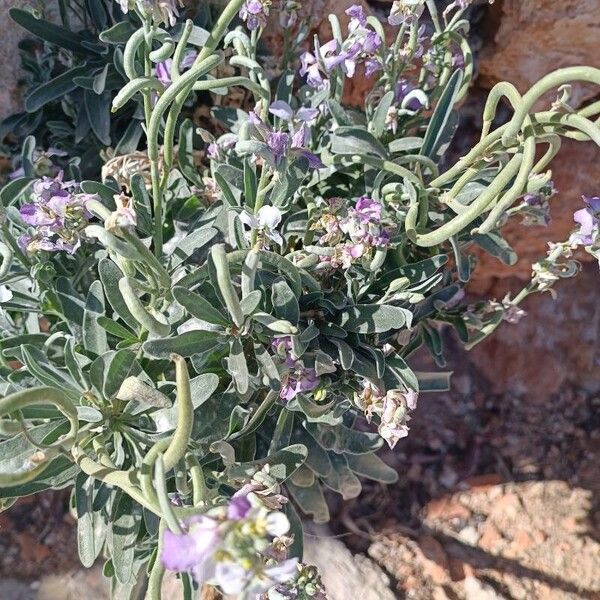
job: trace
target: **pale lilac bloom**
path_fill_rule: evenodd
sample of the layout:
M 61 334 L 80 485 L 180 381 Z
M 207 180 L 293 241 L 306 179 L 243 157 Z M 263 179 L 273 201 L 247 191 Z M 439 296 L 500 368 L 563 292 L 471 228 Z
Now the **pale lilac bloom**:
M 180 572 L 190 572 L 199 584 L 213 578 L 215 574 L 214 554 L 220 544 L 219 522 L 206 516 L 196 516 L 188 522 L 186 534 L 176 534 L 167 529 L 164 533 L 161 560 L 165 567 L 170 570 Z
M 48 251 L 66 251 L 73 254 L 80 245 L 80 233 L 86 225 L 91 216 L 86 206 L 88 201 L 97 197 L 75 192 L 76 182 L 64 182 L 64 176 L 61 171 L 55 178 L 45 177 L 34 182 L 30 202 L 22 205 L 19 212 L 23 222 L 33 228 L 34 232 L 29 231 L 21 235 L 18 241 L 20 246 L 25 252 Z
M 378 222 L 381 220 L 382 212 L 382 204 L 363 195 L 357 202 L 354 211 L 355 213 L 362 222 L 373 221 Z
M 574 221 L 579 224 L 579 229 L 571 235 L 570 242 L 576 245 L 591 246 L 595 244 L 599 234 L 600 220 L 599 222 L 600 208 L 600 197 L 590 197 L 582 196 L 587 207 L 579 210 L 574 213 Z
M 351 32 L 361 27 L 365 27 L 367 24 L 367 19 L 364 13 L 363 7 L 359 5 L 353 5 L 345 11 L 345 14 L 351 17 L 349 25 L 349 31 Z
M 242 20 L 246 22 L 248 29 L 252 31 L 261 27 L 265 27 L 267 23 L 267 19 L 269 12 L 269 8 L 268 3 L 261 0 L 246 0 L 239 11 L 239 15 Z
M 419 90 L 410 82 L 402 77 L 397 83 L 395 89 L 395 95 L 394 100 L 404 108 L 415 112 L 423 108 L 426 104 L 423 97 L 423 92 Z
M 316 373 L 315 369 L 307 368 L 299 361 L 294 368 L 284 376 L 282 388 L 279 396 L 284 400 L 288 402 L 294 398 L 299 394 L 315 390 L 319 384 L 319 378 Z
M 365 62 L 365 75 L 370 78 L 374 74 L 382 70 L 383 67 L 381 62 L 375 58 L 368 58 Z
M 279 245 L 282 246 L 284 242 L 282 237 L 277 229 L 282 219 L 282 213 L 278 208 L 271 206 L 262 206 L 256 215 L 252 214 L 245 210 L 240 215 L 241 222 L 254 230 L 258 231 L 267 238 L 272 240 Z
M 328 80 L 322 76 L 319 64 L 315 56 L 310 52 L 306 51 L 300 56 L 301 64 L 299 72 L 302 77 L 306 77 L 308 85 L 318 90 L 322 89 L 327 85 Z
M 255 152 L 265 160 L 274 168 L 279 168 L 288 157 L 296 158 L 301 157 L 306 158 L 310 168 L 319 169 L 324 166 L 319 157 L 306 148 L 310 138 L 310 132 L 304 120 L 299 118 L 300 126 L 293 124 L 293 111 L 286 102 L 278 101 L 270 105 L 270 112 L 288 123 L 289 133 L 274 130 L 261 119 L 254 111 L 249 114 L 249 119 L 256 129 L 265 144 L 264 149 Z M 313 109 L 305 109 L 304 116 L 314 117 Z
M 269 133 L 266 139 L 266 143 L 271 153 L 271 161 L 274 165 L 276 167 L 280 166 L 283 161 L 286 157 L 288 149 L 290 145 L 290 137 L 287 133 L 274 131 Z

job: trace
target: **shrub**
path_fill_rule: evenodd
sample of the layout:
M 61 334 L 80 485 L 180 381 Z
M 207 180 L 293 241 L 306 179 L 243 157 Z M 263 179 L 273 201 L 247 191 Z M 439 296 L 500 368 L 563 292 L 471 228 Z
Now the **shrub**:
M 520 215 L 528 224 L 544 224 L 553 187 L 548 166 L 564 137 L 600 142 L 599 101 L 577 111 L 569 106 L 569 81 L 600 83 L 600 70 L 584 67 L 565 68 L 545 77 L 523 96 L 508 82 L 496 85 L 485 104 L 482 137 L 466 155 L 449 167 L 449 148 L 458 124 L 457 106 L 467 93 L 474 67 L 466 37 L 468 1 L 456 1 L 439 15 L 434 1 L 402 0 L 393 3 L 387 28 L 354 5 L 347 30 L 331 15 L 333 39 L 308 41 L 301 3 L 230 0 L 219 14 L 205 10 L 197 21 L 180 22 L 175 0 L 105 0 L 87 3 L 81 26 L 69 24 L 68 4 L 63 2 L 62 26 L 15 8 L 11 17 L 43 41 L 43 46 L 24 45 L 30 88 L 23 112 L 2 124 L 18 154 L 12 179 L 2 190 L 1 301 L 0 499 L 5 509 L 22 496 L 71 485 L 81 561 L 90 567 L 101 554 L 116 598 L 158 597 L 165 568 L 180 572 L 186 599 L 204 582 L 247 597 L 324 598 L 317 573 L 302 564 L 301 512 L 319 522 L 327 521 L 326 487 L 348 500 L 361 492 L 361 477 L 392 484 L 397 476 L 375 453 L 385 442 L 392 448 L 404 437 L 419 394 L 449 389 L 449 372 L 413 372 L 410 355 L 425 344 L 440 369 L 444 368 L 441 327 L 451 325 L 468 348 L 485 338 L 503 321 L 517 322 L 524 297 L 578 271 L 571 252 L 580 245 L 597 256 L 599 199 L 591 196 L 575 215 L 577 230 L 534 266 L 532 280 L 522 291 L 499 302 L 464 303 L 464 291 L 476 265 L 476 246 L 511 265 L 517 258 L 500 231 L 507 219 Z M 284 51 L 275 57 L 261 56 L 260 40 L 271 12 L 277 12 L 285 31 Z M 344 83 L 353 76 L 370 77 L 373 85 L 361 109 L 343 106 Z M 193 108 L 213 97 L 212 126 L 198 127 Z M 555 88 L 561 93 L 548 111 L 532 112 L 539 99 Z M 496 109 L 502 100 L 514 108 L 509 122 L 495 127 Z M 246 89 L 251 105 L 234 100 Z

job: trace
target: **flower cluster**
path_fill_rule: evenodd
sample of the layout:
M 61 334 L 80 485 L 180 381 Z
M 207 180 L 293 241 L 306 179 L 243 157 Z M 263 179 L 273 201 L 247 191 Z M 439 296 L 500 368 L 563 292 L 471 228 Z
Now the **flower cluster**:
M 327 596 L 326 591 L 316 568 L 312 566 L 307 566 L 300 563 L 297 566 L 298 570 L 298 574 L 295 580 L 289 583 L 277 585 L 266 593 L 260 596 L 258 600 L 327 600 Z
M 242 20 L 245 21 L 249 30 L 253 31 L 266 26 L 270 8 L 271 0 L 246 0 L 239 11 L 239 15 Z
M 265 122 L 259 115 L 260 105 L 255 108 L 249 115 L 249 121 L 251 125 L 251 138 L 259 143 L 253 145 L 253 153 L 263 159 L 274 169 L 283 169 L 286 165 L 288 159 L 305 158 L 312 169 L 318 169 L 324 166 L 319 157 L 307 149 L 310 139 L 310 124 L 319 114 L 318 109 L 302 108 L 295 112 L 286 102 L 276 101 L 270 105 L 269 112 L 285 124 L 286 131 L 275 129 Z
M 297 559 L 286 559 L 287 548 L 293 540 L 288 535 L 290 524 L 285 514 L 279 510 L 286 499 L 255 482 L 247 484 L 232 497 L 227 505 L 211 509 L 205 514 L 190 518 L 184 525 L 184 532 L 180 534 L 167 530 L 164 534 L 161 560 L 167 569 L 179 572 L 189 572 L 199 584 L 210 583 L 218 586 L 226 594 L 237 594 L 246 593 L 250 597 L 264 593 L 274 586 L 292 581 L 298 574 Z
M 420 18 L 424 10 L 425 0 L 394 0 L 388 19 L 389 24 L 393 26 L 399 26 L 403 24 L 409 24 Z
M 319 244 L 332 248 L 332 252 L 321 257 L 322 262 L 319 268 L 342 268 L 347 269 L 356 262 L 372 256 L 374 250 L 387 247 L 390 243 L 390 231 L 382 225 L 382 204 L 363 195 L 356 203 L 354 207 L 346 210 L 341 199 L 335 198 L 328 201 L 328 210 L 312 225 L 312 229 L 323 232 L 319 239 Z
M 355 394 L 354 399 L 355 403 L 364 413 L 370 424 L 374 414 L 379 416 L 380 421 L 378 428 L 379 435 L 386 441 L 389 447 L 393 449 L 398 441 L 408 435 L 409 429 L 407 424 L 410 419 L 409 411 L 415 410 L 417 406 L 418 393 L 410 389 L 406 391 L 395 389 L 384 392 L 369 380 L 365 379 L 361 381 L 361 390 Z
M 271 346 L 281 363 L 286 369 L 282 376 L 282 385 L 280 393 L 280 398 L 287 402 L 293 400 L 297 395 L 308 392 L 312 392 L 318 388 L 320 381 L 315 369 L 306 367 L 303 362 L 297 359 L 293 354 L 292 341 L 289 336 L 284 336 L 275 338 L 271 341 Z
M 34 230 L 28 231 L 20 236 L 18 242 L 22 250 L 28 253 L 34 253 L 38 251 L 64 251 L 73 254 L 81 244 L 81 234 L 91 216 L 86 207 L 87 203 L 96 196 L 76 192 L 78 188 L 77 183 L 70 181 L 65 183 L 63 171 L 54 178 L 44 177 L 34 182 L 30 202 L 22 205 L 20 209 L 21 219 Z
M 549 181 L 536 191 L 527 193 L 523 197 L 523 203 L 515 209 L 523 214 L 522 224 L 529 226 L 532 225 L 538 225 L 545 226 L 549 225 L 551 221 L 549 199 L 557 192 L 552 181 Z
M 336 68 L 341 69 L 346 76 L 350 78 L 354 76 L 358 63 L 365 62 L 367 76 L 381 68 L 381 63 L 377 60 L 376 55 L 383 43 L 378 33 L 369 26 L 363 8 L 358 5 L 354 5 L 346 10 L 346 14 L 351 17 L 348 27 L 348 37 L 340 44 L 334 39 L 321 46 L 316 40 L 313 54 L 307 51 L 301 57 L 301 64 L 300 75 L 306 78 L 307 83 L 313 88 L 322 89 L 328 85 L 328 78 Z
M 164 23 L 173 26 L 176 24 L 179 14 L 178 7 L 183 6 L 182 0 L 117 0 L 123 12 L 128 14 L 129 10 L 138 10 L 142 15 L 146 15 L 152 18 L 157 25 Z

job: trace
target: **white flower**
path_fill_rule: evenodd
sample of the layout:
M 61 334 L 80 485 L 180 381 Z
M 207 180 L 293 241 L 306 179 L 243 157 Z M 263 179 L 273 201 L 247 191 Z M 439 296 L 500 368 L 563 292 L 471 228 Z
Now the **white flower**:
M 271 206 L 264 206 L 254 215 L 245 210 L 240 215 L 241 222 L 254 230 L 258 231 L 278 244 L 283 246 L 283 239 L 277 229 L 282 219 L 282 213 L 278 208 Z
M 11 290 L 9 290 L 7 286 L 1 284 L 0 289 L 0 302 L 6 302 L 10 301 L 13 297 L 13 294 Z

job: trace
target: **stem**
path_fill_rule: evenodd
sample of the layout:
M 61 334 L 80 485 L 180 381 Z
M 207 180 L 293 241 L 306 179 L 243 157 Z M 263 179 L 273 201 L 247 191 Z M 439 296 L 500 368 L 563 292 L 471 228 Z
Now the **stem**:
M 165 569 L 161 561 L 161 557 L 163 546 L 163 536 L 166 528 L 165 521 L 161 520 L 159 524 L 158 543 L 155 561 L 149 576 L 148 585 L 146 596 L 146 600 L 161 600 L 162 583 L 165 573 Z
M 227 30 L 229 25 L 244 4 L 245 0 L 231 0 L 228 4 L 219 17 L 213 28 L 205 45 L 196 59 L 195 64 L 198 64 L 210 56 L 217 48 L 220 42 L 224 36 Z

